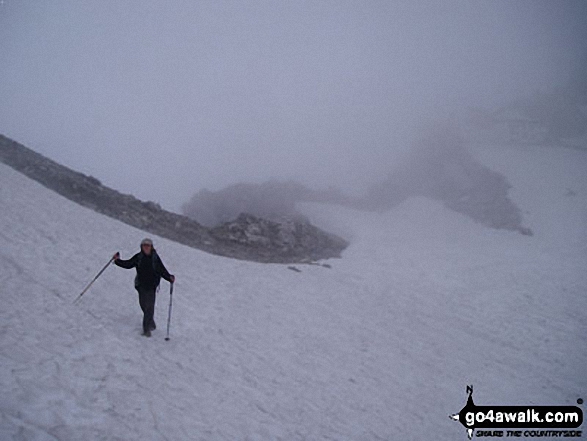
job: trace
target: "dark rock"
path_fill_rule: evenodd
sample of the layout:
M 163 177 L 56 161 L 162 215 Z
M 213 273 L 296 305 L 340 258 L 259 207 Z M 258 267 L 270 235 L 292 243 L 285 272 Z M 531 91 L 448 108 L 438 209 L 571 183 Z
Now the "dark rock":
M 288 263 L 299 262 L 305 259 L 321 259 L 339 256 L 348 243 L 307 223 L 302 224 L 294 221 L 272 222 L 243 215 L 235 221 L 216 228 L 210 229 L 187 217 L 163 210 L 157 203 L 140 201 L 131 195 L 122 194 L 101 184 L 99 180 L 67 168 L 5 137 L 0 134 L 0 160 L 23 174 L 76 203 L 140 229 L 210 253 L 245 260 Z
M 210 234 L 219 242 L 227 242 L 246 245 L 257 252 L 260 259 L 278 250 L 278 254 L 284 259 L 299 262 L 315 260 L 331 257 L 338 257 L 341 251 L 347 247 L 348 243 L 339 237 L 325 232 L 312 225 L 308 222 L 296 221 L 284 218 L 279 221 L 274 221 L 261 218 L 249 214 L 241 213 L 236 220 L 223 224 L 210 230 Z
M 213 227 L 233 220 L 241 213 L 249 213 L 255 216 L 271 220 L 285 216 L 290 219 L 304 221 L 304 217 L 296 208 L 297 202 L 312 202 L 349 204 L 354 200 L 342 194 L 340 190 L 332 187 L 325 190 L 314 190 L 294 181 L 283 181 L 271 180 L 261 184 L 237 183 L 215 192 L 204 189 L 195 194 L 181 209 L 184 214 L 206 226 Z
M 532 235 L 531 229 L 523 226 L 521 211 L 508 195 L 511 186 L 504 176 L 477 162 L 469 152 L 457 131 L 449 126 L 438 126 L 413 146 L 412 155 L 403 165 L 391 173 L 385 181 L 371 188 L 362 202 L 365 209 L 383 211 L 392 208 L 411 196 L 423 196 L 440 201 L 448 208 L 465 215 L 480 223 L 492 228 L 517 231 L 525 235 Z

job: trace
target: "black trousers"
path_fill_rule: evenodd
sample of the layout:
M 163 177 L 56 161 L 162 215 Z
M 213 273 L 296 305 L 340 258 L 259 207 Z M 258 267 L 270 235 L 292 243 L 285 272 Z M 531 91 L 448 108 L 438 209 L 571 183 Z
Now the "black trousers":
M 154 313 L 156 297 L 156 293 L 155 288 L 147 288 L 140 286 L 137 289 L 139 296 L 139 303 L 144 315 L 143 320 L 143 331 L 149 330 L 152 323 L 154 323 Z

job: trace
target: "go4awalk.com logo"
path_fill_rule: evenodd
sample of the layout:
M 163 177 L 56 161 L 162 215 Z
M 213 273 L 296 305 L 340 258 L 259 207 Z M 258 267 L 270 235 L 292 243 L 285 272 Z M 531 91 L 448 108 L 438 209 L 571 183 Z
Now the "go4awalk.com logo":
M 582 431 L 577 429 L 583 424 L 583 410 L 577 406 L 478 406 L 474 404 L 472 396 L 473 392 L 473 386 L 467 386 L 468 399 L 466 404 L 459 413 L 449 416 L 454 420 L 460 422 L 466 429 L 470 440 L 475 433 L 475 437 L 537 437 L 541 438 L 548 437 L 582 437 Z M 577 404 L 583 404 L 582 399 L 578 399 Z

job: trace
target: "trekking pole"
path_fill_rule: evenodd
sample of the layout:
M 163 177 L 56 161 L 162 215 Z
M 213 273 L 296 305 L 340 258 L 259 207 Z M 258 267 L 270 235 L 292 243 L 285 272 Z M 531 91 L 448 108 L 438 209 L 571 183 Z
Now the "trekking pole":
M 167 333 L 165 339 L 165 341 L 169 341 L 170 340 L 169 333 L 170 329 L 170 325 L 172 306 L 172 301 L 173 287 L 174 283 L 172 282 L 170 285 L 170 298 L 168 315 L 167 328 Z
M 102 269 L 86 287 L 73 302 L 74 304 L 80 300 L 81 298 L 85 293 L 98 278 L 114 260 L 113 256 L 108 262 Z

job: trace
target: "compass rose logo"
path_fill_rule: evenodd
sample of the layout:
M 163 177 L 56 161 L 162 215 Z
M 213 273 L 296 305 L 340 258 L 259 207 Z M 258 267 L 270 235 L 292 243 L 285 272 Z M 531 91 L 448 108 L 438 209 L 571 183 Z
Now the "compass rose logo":
M 466 405 L 457 413 L 449 416 L 452 420 L 460 422 L 466 428 L 469 441 L 477 428 L 483 432 L 477 435 L 502 437 L 505 429 L 514 432 L 516 436 L 526 436 L 530 437 L 543 436 L 581 436 L 581 431 L 568 430 L 579 428 L 583 421 L 583 413 L 580 407 L 568 405 L 557 405 L 551 406 L 535 405 L 519 406 L 488 405 L 476 406 L 473 400 L 473 386 L 469 384 L 466 388 L 468 396 Z M 581 405 L 584 400 L 578 399 L 577 404 Z M 540 430 L 520 430 L 518 429 L 542 429 Z M 552 429 L 567 429 L 557 431 Z
M 475 410 L 475 405 L 472 398 L 473 390 L 473 385 L 467 385 L 466 390 L 468 396 L 466 405 L 461 409 L 459 413 L 453 414 L 448 416 L 453 420 L 460 422 L 465 426 L 469 440 L 473 438 L 474 428 L 467 426 L 465 422 L 465 416 L 467 412 L 471 412 Z

